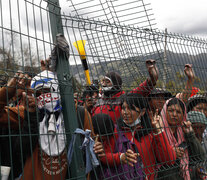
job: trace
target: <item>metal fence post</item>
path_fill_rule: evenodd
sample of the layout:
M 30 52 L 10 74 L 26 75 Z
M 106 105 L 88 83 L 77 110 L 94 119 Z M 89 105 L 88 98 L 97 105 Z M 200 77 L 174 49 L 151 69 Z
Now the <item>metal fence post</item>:
M 66 134 L 68 145 L 72 137 L 72 135 L 74 131 L 78 126 L 77 116 L 76 115 L 74 101 L 72 84 L 72 80 L 70 72 L 68 60 L 67 58 L 63 56 L 59 56 L 57 67 L 57 74 L 59 83 L 61 99 L 61 103 L 63 108 L 63 112 L 65 127 Z M 51 29 L 53 40 L 54 43 L 56 40 L 56 35 L 59 33 L 64 34 L 63 29 L 60 10 L 59 1 L 60 0 L 50 0 L 48 1 L 48 5 L 50 20 Z M 69 168 L 70 170 L 70 178 L 77 179 L 85 179 L 85 171 L 82 152 L 81 151 L 79 147 L 80 145 L 80 137 L 77 137 L 73 158 Z

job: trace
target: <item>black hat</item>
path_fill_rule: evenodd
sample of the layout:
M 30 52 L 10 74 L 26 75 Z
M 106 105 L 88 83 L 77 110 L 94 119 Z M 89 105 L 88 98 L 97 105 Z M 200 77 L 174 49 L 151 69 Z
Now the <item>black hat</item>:
M 205 125 L 206 127 L 207 125 L 207 119 L 204 113 L 196 111 L 192 111 L 188 112 L 187 116 L 188 120 L 192 123 L 201 123 Z
M 191 111 L 193 108 L 194 107 L 198 104 L 201 103 L 207 103 L 207 97 L 199 94 L 198 94 L 196 95 L 195 95 L 189 98 L 187 104 L 186 103 L 187 111 L 187 112 Z
M 117 89 L 121 89 L 122 83 L 122 79 L 120 75 L 118 73 L 114 72 L 110 72 L 105 75 L 105 76 L 111 79 L 112 82 L 114 87 Z
M 159 88 L 154 88 L 149 95 L 149 97 L 156 97 L 158 95 L 164 95 L 165 99 L 168 99 L 172 97 L 172 95 L 169 91 Z

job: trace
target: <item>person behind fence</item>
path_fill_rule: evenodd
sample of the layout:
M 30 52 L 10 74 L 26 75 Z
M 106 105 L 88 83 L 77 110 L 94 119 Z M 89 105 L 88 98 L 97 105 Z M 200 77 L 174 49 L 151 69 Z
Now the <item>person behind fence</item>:
M 91 130 L 91 137 L 93 138 L 95 137 L 94 130 L 92 122 L 90 113 L 89 113 L 85 107 L 78 104 L 78 97 L 76 93 L 74 93 L 74 96 L 75 106 L 77 117 L 79 129 L 80 128 L 84 130 L 88 130 L 87 129 Z M 96 139 L 93 149 L 95 153 L 98 157 L 102 157 L 104 155 L 103 152 L 103 145 L 97 140 Z M 91 179 L 95 178 L 93 171 L 87 174 L 87 179 Z M 85 160 L 85 150 L 83 153 L 84 159 Z M 83 162 L 87 163 L 85 161 Z
M 207 119 L 204 113 L 197 111 L 191 111 L 189 112 L 188 112 L 187 116 L 189 121 L 192 123 L 192 127 L 194 131 L 196 136 L 200 143 L 204 142 L 203 141 L 203 134 L 205 130 L 207 127 Z
M 108 72 L 103 78 L 101 82 L 101 86 L 102 98 L 98 100 L 96 104 L 94 107 L 93 111 L 93 115 L 101 113 L 108 114 L 109 114 L 114 123 L 116 124 L 121 115 L 121 102 L 120 97 L 125 93 L 122 89 L 122 79 L 120 75 L 118 73 L 114 72 Z M 141 94 L 144 96 L 147 96 L 156 84 L 156 82 L 158 79 L 158 70 L 156 66 L 155 60 L 150 59 L 152 60 L 146 60 L 146 66 L 150 77 L 142 83 L 136 88 L 131 91 L 131 92 Z
M 56 74 L 50 71 L 45 70 L 34 77 L 31 82 L 31 88 L 34 89 L 39 113 L 37 117 L 39 122 L 38 127 L 39 133 L 39 140 L 36 144 L 35 148 L 31 156 L 27 158 L 22 174 L 19 179 L 44 179 L 48 180 L 53 178 L 56 179 L 64 179 L 67 171 L 67 163 L 66 144 L 66 140 L 62 109 L 59 92 L 59 89 Z
M 81 98 L 81 96 L 79 92 L 75 92 L 73 93 L 75 104 L 82 106 L 83 106 L 83 102 Z
M 33 78 L 31 82 L 31 86 L 36 97 L 32 96 L 27 96 L 27 101 L 25 94 L 23 99 L 24 107 L 29 109 L 33 114 L 30 113 L 29 118 L 30 122 L 29 124 L 24 121 L 22 126 L 23 126 L 22 134 L 27 136 L 22 138 L 22 152 L 26 152 L 28 153 L 23 155 L 26 156 L 23 166 L 24 166 L 24 171 L 22 171 L 18 179 L 47 179 L 45 180 L 54 179 L 66 179 L 67 166 L 66 141 L 62 111 L 58 86 L 57 78 L 56 74 L 48 70 L 44 70 Z M 103 154 L 103 147 L 100 142 L 96 142 L 94 146 L 94 150 L 98 157 Z M 37 123 L 34 129 L 31 122 Z M 31 142 L 33 149 L 27 147 L 31 147 Z M 37 131 L 34 132 L 33 129 Z M 36 142 L 34 139 L 35 136 Z M 32 102 L 30 99 L 32 98 Z M 30 135 L 32 136 L 30 139 Z
M 92 113 L 92 109 L 93 109 L 95 104 L 96 104 L 99 92 L 99 91 L 98 87 L 94 85 L 89 85 L 91 86 L 86 86 L 83 92 L 82 98 L 83 100 L 84 106 L 88 111 L 91 115 Z
M 174 147 L 176 154 L 176 163 L 170 166 L 163 165 L 159 167 L 157 179 L 180 180 L 190 180 L 189 165 L 190 161 L 200 161 L 204 160 L 205 153 L 199 141 L 196 137 L 190 122 L 186 120 L 186 108 L 184 103 L 180 99 L 176 98 L 170 98 L 165 104 L 161 112 L 162 121 L 166 133 L 170 143 Z
M 194 131 L 196 136 L 200 143 L 204 145 L 204 144 L 203 143 L 203 135 L 205 128 L 206 130 L 207 124 L 207 119 L 204 113 L 196 111 L 189 111 L 187 115 L 187 119 L 192 123 L 192 127 Z M 207 155 L 204 160 L 204 162 L 193 162 L 193 163 L 190 168 L 190 170 L 191 180 L 204 179 L 204 177 L 207 177 Z M 203 146 L 204 150 L 206 148 Z
M 207 96 L 201 95 L 202 94 L 197 94 L 189 98 L 186 104 L 187 108 L 187 112 L 194 111 L 198 111 L 204 113 L 207 118 Z
M 186 104 L 187 108 L 187 112 L 194 111 L 196 111 L 204 113 L 207 119 L 207 97 L 206 95 L 198 94 L 197 94 L 189 98 L 187 103 Z M 203 146 L 206 151 L 207 151 L 207 130 L 206 128 L 203 134 Z
M 41 60 L 41 67 L 43 71 L 32 79 L 31 86 L 32 88 L 36 89 L 36 92 L 38 107 L 41 114 L 40 119 L 40 148 L 39 152 L 35 151 L 33 154 L 34 157 L 37 158 L 37 154 L 41 152 L 43 155 L 43 162 L 40 163 L 43 164 L 43 172 L 40 171 L 40 167 L 34 166 L 35 170 L 38 174 L 37 173 L 37 178 L 42 178 L 49 179 L 53 178 L 56 179 L 65 178 L 67 167 L 66 155 L 65 148 L 66 139 L 65 135 L 63 117 L 62 112 L 62 108 L 60 100 L 59 88 L 56 73 L 52 72 L 48 70 L 45 65 L 46 61 Z M 78 123 L 79 127 L 85 130 L 87 129 L 91 130 L 92 137 L 94 133 L 90 115 L 87 110 L 83 107 L 75 103 L 76 110 L 78 118 Z M 104 153 L 102 151 L 102 146 L 100 142 L 96 142 L 94 146 L 94 152 L 99 156 Z M 31 158 L 27 164 L 26 168 L 31 168 Z M 50 137 L 51 133 L 53 134 L 54 129 L 56 133 L 54 137 Z M 56 119 L 50 117 L 54 114 Z M 59 119 L 58 114 L 59 115 L 61 119 Z M 50 161 L 52 163 L 47 163 Z M 57 139 L 54 138 L 57 137 Z M 47 162 L 44 161 L 47 160 Z
M 154 88 L 151 92 L 148 97 L 147 97 L 150 108 L 153 112 L 157 111 L 155 110 L 158 109 L 160 113 L 165 103 L 168 99 L 173 97 L 173 95 L 167 90 L 159 88 Z
M 80 99 L 78 92 L 75 92 L 74 95 L 75 108 L 78 122 L 78 127 L 84 130 L 88 129 L 91 130 L 91 135 L 94 136 L 93 126 L 92 125 L 91 116 L 87 109 L 83 106 L 82 101 Z M 45 60 L 41 60 L 41 68 L 42 72 L 45 71 L 52 72 L 48 65 L 48 64 L 52 63 L 50 62 L 50 58 L 49 58 Z
M 138 153 L 134 152 L 133 148 L 135 144 L 128 140 L 122 132 L 118 133 L 114 133 L 114 129 L 115 127 L 113 121 L 112 121 L 110 116 L 106 114 L 97 114 L 93 116 L 92 120 L 95 134 L 97 135 L 104 146 L 106 155 L 110 153 L 113 157 L 115 161 L 113 164 L 112 160 L 108 161 L 109 165 L 107 163 L 96 169 L 96 173 L 98 177 L 98 179 L 102 179 L 109 178 L 114 180 L 123 179 L 123 180 L 128 179 L 137 179 L 141 180 L 145 178 L 143 170 L 142 163 L 142 162 L 139 157 Z M 113 139 L 116 135 L 116 139 L 115 146 L 110 148 L 110 143 L 108 143 L 108 139 Z M 112 148 L 110 152 L 108 150 Z
M 92 137 L 94 136 L 94 132 L 92 123 L 91 116 L 87 109 L 83 106 L 78 104 L 78 98 L 76 94 L 77 93 L 74 93 L 74 97 L 75 105 L 76 112 L 78 123 L 78 127 L 84 130 L 88 129 L 92 131 L 91 132 Z
M 36 127 L 37 122 L 35 122 L 35 113 L 31 111 L 27 107 L 25 99 L 27 96 L 28 100 L 28 104 L 32 98 L 34 103 L 34 97 L 31 97 L 31 93 L 29 96 L 29 91 L 28 89 L 31 79 L 28 74 L 24 74 L 23 72 L 19 71 L 7 82 L 7 84 L 0 88 L 0 122 L 1 126 L 0 130 L 2 135 L 0 139 L 1 165 L 2 172 L 6 168 L 9 178 L 17 178 L 22 171 L 22 164 L 26 158 L 34 148 L 33 143 L 34 145 L 36 137 L 32 138 L 31 144 L 28 144 L 26 151 L 24 147 L 17 144 L 17 139 L 20 138 L 24 141 L 28 140 L 26 136 L 20 136 L 20 130 L 22 134 L 24 128 L 24 124 L 30 124 L 31 128 L 31 133 L 35 134 L 37 130 L 33 127 Z M 21 149 L 24 154 L 21 154 Z M 14 103 L 15 100 L 18 103 Z
M 155 112 L 156 109 L 158 109 L 160 113 L 167 99 L 171 98 L 174 96 L 168 90 L 160 88 L 154 88 L 151 92 L 148 97 L 149 104 L 152 111 Z M 186 102 L 192 93 L 191 90 L 194 82 L 195 76 L 194 72 L 191 64 L 186 64 L 184 68 L 184 72 L 187 77 L 188 78 L 186 83 L 185 88 L 182 93 L 179 93 L 175 96 Z
M 122 97 L 122 104 L 121 117 L 118 121 L 117 126 L 115 126 L 114 135 L 104 145 L 106 156 L 101 159 L 102 163 L 106 165 L 109 164 L 109 166 L 114 166 L 114 162 L 119 165 L 121 161 L 129 164 L 127 165 L 134 166 L 140 159 L 139 163 L 142 162 L 143 164 L 143 169 L 147 179 L 151 180 L 155 179 L 156 173 L 156 163 L 165 164 L 173 164 L 176 157 L 175 151 L 169 143 L 167 137 L 160 124 L 161 119 L 157 112 L 154 116 L 149 108 L 147 101 L 142 95 L 134 93 L 130 93 Z M 119 135 L 125 139 L 123 140 L 128 140 L 131 147 L 125 154 L 116 153 L 112 154 L 113 150 L 115 150 Z M 138 158 L 136 154 L 139 154 L 139 158 Z

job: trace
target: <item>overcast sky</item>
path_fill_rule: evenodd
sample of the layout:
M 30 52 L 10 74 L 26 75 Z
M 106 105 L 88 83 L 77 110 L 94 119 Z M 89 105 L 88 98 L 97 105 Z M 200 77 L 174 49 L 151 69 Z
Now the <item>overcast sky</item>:
M 167 28 L 169 32 L 173 32 L 177 33 L 188 34 L 197 37 L 201 37 L 207 40 L 207 0 L 144 0 L 144 4 L 151 3 L 152 11 L 148 12 L 153 14 L 153 18 L 155 18 L 156 26 L 157 28 L 163 30 Z M 47 5 L 46 1 L 38 0 L 33 1 L 39 6 L 33 6 L 29 1 L 16 0 L 10 5 L 9 1 L 3 0 L 1 5 L 2 15 L 0 24 L 5 28 L 4 32 L 11 29 L 17 32 L 21 32 L 21 39 L 23 42 L 28 41 L 27 34 L 35 38 L 30 38 L 30 42 L 36 46 L 37 40 L 38 38 L 38 45 L 39 49 L 50 49 L 50 43 L 43 43 L 42 38 L 46 42 L 50 42 L 48 22 L 47 19 L 47 15 L 44 9 Z M 89 8 L 94 8 L 93 2 L 95 4 L 100 4 L 101 1 L 102 3 L 100 6 L 102 9 L 99 10 L 97 5 L 95 8 L 95 14 L 103 14 L 103 7 L 102 5 L 106 5 L 105 10 L 110 8 L 107 7 L 107 3 L 103 3 L 106 1 L 92 0 L 88 1 L 84 0 L 59 0 L 60 4 L 61 4 L 62 12 L 66 13 L 73 13 L 74 9 L 70 2 L 72 1 L 75 4 L 81 3 L 81 6 L 75 6 L 80 9 L 85 6 L 88 7 L 83 9 L 83 13 L 87 11 L 92 11 Z M 130 13 L 131 17 L 127 16 L 125 17 L 129 19 L 133 17 L 135 22 L 140 19 L 135 16 L 145 16 L 145 11 L 141 10 L 144 14 L 137 13 L 136 9 L 128 8 L 134 4 L 129 2 L 135 2 L 136 6 L 142 5 L 142 1 L 136 0 L 113 0 L 108 2 L 112 2 L 119 8 L 126 9 L 126 11 L 122 11 L 125 15 Z M 39 5 L 43 7 L 40 12 Z M 125 5 L 120 8 L 120 4 Z M 105 13 L 110 15 L 109 11 Z M 119 19 L 121 19 L 121 15 L 119 15 Z M 71 38 L 73 38 L 73 34 L 71 34 Z M 6 43 L 6 35 L 5 39 L 4 43 Z M 72 40 L 72 42 L 76 40 Z
M 152 11 L 148 12 L 149 14 L 152 13 L 154 14 L 155 22 L 157 23 L 156 27 L 163 30 L 167 28 L 169 32 L 173 32 L 178 33 L 191 35 L 207 39 L 207 0 L 144 0 L 144 4 L 151 3 Z M 76 7 L 84 6 L 92 8 L 96 5 L 91 5 L 94 1 L 94 4 L 100 4 L 100 1 L 93 0 L 95 1 L 76 0 L 72 0 L 73 3 L 77 5 L 77 4 L 81 3 L 81 5 Z M 134 4 L 129 2 L 136 2 L 131 0 L 125 1 L 127 0 L 114 0 L 112 4 L 126 4 L 125 10 L 126 7 L 132 5 L 139 5 L 143 2 L 137 0 L 137 3 Z M 71 1 L 65 0 L 58 0 L 63 5 L 61 10 L 66 9 L 70 13 L 69 2 Z M 126 14 L 130 11 L 132 15 L 136 16 L 136 14 L 133 14 L 133 10 L 131 9 L 127 12 L 122 12 Z M 137 15 L 141 16 L 140 11 Z
M 207 39 L 207 0 L 150 0 L 151 4 L 152 9 L 153 7 L 154 16 L 156 20 L 158 28 L 163 29 L 167 28 L 169 32 L 174 32 L 191 35 L 204 38 Z

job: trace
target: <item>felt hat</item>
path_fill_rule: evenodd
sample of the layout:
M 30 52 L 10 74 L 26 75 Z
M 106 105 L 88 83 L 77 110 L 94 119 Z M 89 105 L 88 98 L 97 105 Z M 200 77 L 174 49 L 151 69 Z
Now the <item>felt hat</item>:
M 204 113 L 196 111 L 190 111 L 187 115 L 187 119 L 192 123 L 201 123 L 207 125 L 207 119 Z

